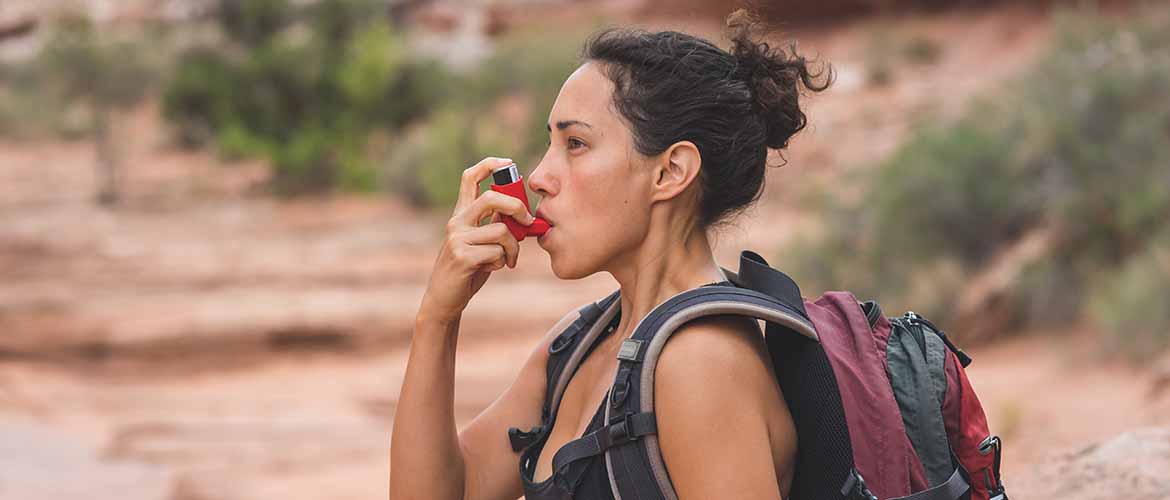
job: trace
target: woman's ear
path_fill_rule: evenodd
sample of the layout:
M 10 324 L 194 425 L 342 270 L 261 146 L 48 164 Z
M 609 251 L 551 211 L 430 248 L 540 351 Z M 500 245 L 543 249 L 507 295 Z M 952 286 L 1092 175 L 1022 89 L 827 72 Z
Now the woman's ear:
M 701 166 L 701 156 L 697 147 L 691 141 L 681 141 L 674 144 L 661 154 L 654 168 L 651 201 L 668 200 L 674 198 L 687 189 L 697 176 Z

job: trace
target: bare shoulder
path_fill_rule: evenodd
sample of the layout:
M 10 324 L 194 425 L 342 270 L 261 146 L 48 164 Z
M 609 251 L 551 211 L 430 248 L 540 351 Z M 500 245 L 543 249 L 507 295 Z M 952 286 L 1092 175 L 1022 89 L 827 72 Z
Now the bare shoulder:
M 720 315 L 689 322 L 673 334 L 660 355 L 654 375 L 655 412 L 662 455 L 679 498 L 779 498 L 780 482 L 777 470 L 782 464 L 775 453 L 777 440 L 771 435 L 776 426 L 770 424 L 782 402 L 771 373 L 766 347 L 757 320 L 738 316 Z
M 665 387 L 669 387 L 677 381 L 690 385 L 698 382 L 704 386 L 725 384 L 729 382 L 728 377 L 740 376 L 769 375 L 766 371 L 760 372 L 766 365 L 764 358 L 767 352 L 759 325 L 755 319 L 734 315 L 714 315 L 691 321 L 679 328 L 666 344 L 657 363 L 655 379 L 665 381 Z M 735 387 L 742 387 L 747 380 L 734 380 Z

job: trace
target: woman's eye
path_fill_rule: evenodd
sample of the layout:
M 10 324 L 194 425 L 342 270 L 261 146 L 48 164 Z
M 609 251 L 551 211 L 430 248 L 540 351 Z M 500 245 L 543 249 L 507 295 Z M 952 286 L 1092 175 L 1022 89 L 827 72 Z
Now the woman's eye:
M 568 145 L 568 149 L 572 150 L 577 148 L 575 147 L 582 147 L 586 145 L 583 142 L 575 138 L 569 138 L 567 141 Z M 551 138 L 546 143 L 546 147 L 551 147 Z

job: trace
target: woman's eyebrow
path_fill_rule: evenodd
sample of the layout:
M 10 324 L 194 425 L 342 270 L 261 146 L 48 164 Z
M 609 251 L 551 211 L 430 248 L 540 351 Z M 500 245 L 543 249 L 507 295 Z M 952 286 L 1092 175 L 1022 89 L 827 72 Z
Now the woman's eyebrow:
M 591 129 L 592 127 L 587 123 L 577 120 L 567 120 L 555 122 L 558 130 L 563 130 L 572 125 L 581 125 Z M 550 125 L 546 124 L 547 131 L 551 133 L 552 129 Z

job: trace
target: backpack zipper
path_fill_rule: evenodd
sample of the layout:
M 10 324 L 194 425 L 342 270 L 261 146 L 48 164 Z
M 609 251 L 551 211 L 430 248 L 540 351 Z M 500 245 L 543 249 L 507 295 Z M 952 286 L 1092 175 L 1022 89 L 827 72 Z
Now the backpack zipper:
M 907 311 L 904 316 L 908 322 L 915 323 L 929 327 L 957 357 L 962 367 L 965 368 L 972 362 L 972 358 L 966 353 L 955 345 L 947 336 L 944 331 L 935 326 L 932 322 L 912 311 Z

